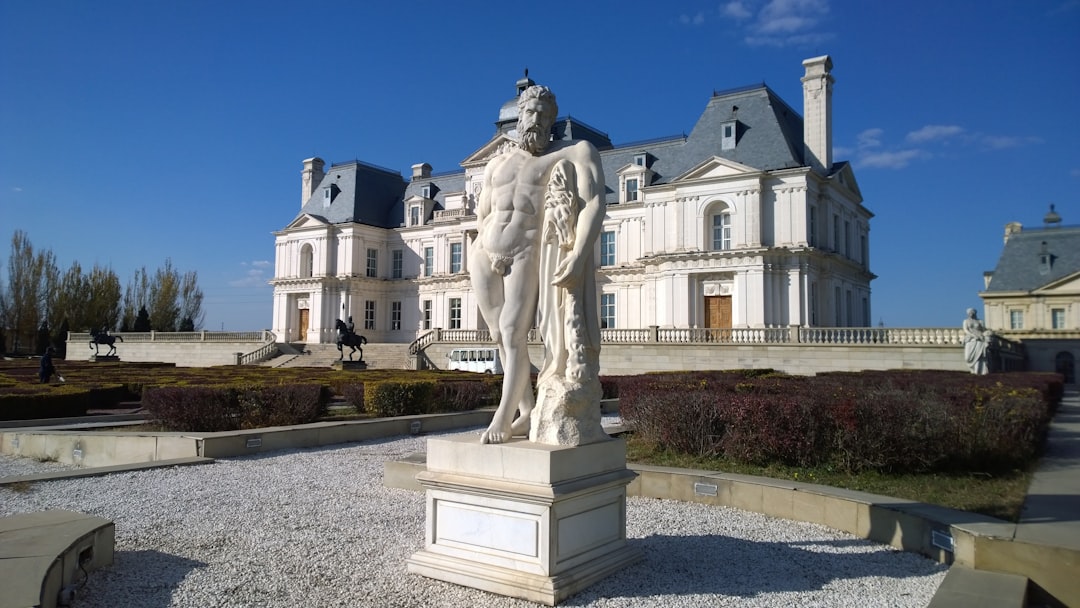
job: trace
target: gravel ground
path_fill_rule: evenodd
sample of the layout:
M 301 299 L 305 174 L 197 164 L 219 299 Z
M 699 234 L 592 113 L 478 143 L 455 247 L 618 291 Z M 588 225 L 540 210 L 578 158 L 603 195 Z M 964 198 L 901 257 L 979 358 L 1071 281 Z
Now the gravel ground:
M 59 507 L 109 518 L 116 523 L 116 554 L 113 566 L 90 574 L 73 607 L 256 607 L 523 607 L 536 605 L 405 573 L 405 560 L 423 546 L 424 502 L 422 494 L 382 486 L 382 462 L 426 449 L 422 436 L 398 438 L 221 460 L 214 464 L 115 474 L 104 477 L 38 482 L 19 491 L 0 487 L 0 516 Z M 946 566 L 821 526 L 788 521 L 723 507 L 632 497 L 627 502 L 628 538 L 646 554 L 644 560 L 598 583 L 560 605 L 584 607 L 797 606 L 926 607 L 945 574 Z M 6 456 L 0 460 L 0 476 L 20 474 L 49 463 L 23 463 Z
M 0 454 L 0 478 L 15 476 L 30 475 L 79 468 L 75 465 L 66 464 L 57 462 L 43 462 L 28 458 L 22 458 L 4 454 Z

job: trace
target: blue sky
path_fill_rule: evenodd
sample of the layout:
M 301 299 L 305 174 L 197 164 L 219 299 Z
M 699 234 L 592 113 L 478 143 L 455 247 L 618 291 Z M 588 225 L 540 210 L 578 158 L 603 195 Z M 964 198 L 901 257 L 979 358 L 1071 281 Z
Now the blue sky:
M 834 59 L 834 158 L 852 161 L 871 221 L 872 315 L 887 326 L 956 326 L 969 305 L 981 309 L 982 274 L 998 261 L 1005 222 L 1038 227 L 1051 202 L 1067 224 L 1080 224 L 1080 119 L 1080 0 L 875 2 L 826 0 L 511 2 L 357 2 L 0 0 L 0 276 L 6 274 L 12 232 L 24 229 L 36 247 L 52 249 L 62 270 L 76 260 L 86 269 L 97 263 L 112 267 L 124 284 L 141 265 L 152 272 L 169 257 L 180 272 L 196 270 L 205 296 L 205 329 L 253 330 L 271 325 L 272 232 L 285 226 L 299 211 L 301 159 L 317 155 L 330 162 L 358 159 L 403 172 L 421 161 L 447 172 L 491 137 L 498 111 L 524 70 L 557 93 L 561 110 L 608 133 L 616 144 L 689 132 L 713 92 L 764 81 L 795 108 L 801 108 L 801 60 L 826 53 Z

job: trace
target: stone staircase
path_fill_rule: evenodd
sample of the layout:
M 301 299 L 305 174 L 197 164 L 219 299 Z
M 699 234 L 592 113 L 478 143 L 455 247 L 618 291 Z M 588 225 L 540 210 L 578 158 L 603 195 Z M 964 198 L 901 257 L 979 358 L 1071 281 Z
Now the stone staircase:
M 335 344 L 282 344 L 280 350 L 282 354 L 262 364 L 271 367 L 331 367 L 341 356 Z M 363 346 L 363 361 L 367 364 L 369 369 L 414 369 L 413 359 L 409 354 L 409 343 L 369 343 Z M 348 361 L 349 348 L 344 346 L 344 359 Z M 353 354 L 353 360 L 359 360 L 359 352 Z

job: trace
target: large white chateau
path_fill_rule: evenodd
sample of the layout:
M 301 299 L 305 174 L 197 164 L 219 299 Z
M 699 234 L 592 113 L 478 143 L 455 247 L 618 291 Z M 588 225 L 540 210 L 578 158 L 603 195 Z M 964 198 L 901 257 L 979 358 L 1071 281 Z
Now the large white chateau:
M 803 116 L 764 84 L 714 93 L 689 134 L 615 145 L 606 134 L 570 116 L 560 117 L 553 129 L 553 139 L 589 139 L 601 153 L 607 191 L 607 212 L 597 250 L 600 314 L 603 328 L 675 327 L 680 328 L 854 327 L 870 325 L 869 223 L 873 214 L 865 207 L 850 164 L 832 157 L 832 60 L 826 55 L 803 61 Z M 516 95 L 500 108 L 493 138 L 463 159 L 460 170 L 435 174 L 427 163 L 414 164 L 409 180 L 396 171 L 357 161 L 329 166 L 318 157 L 304 160 L 300 213 L 276 236 L 273 329 L 279 341 L 325 343 L 336 341 L 335 321 L 353 316 L 357 332 L 376 342 L 410 342 L 428 329 L 483 329 L 466 270 L 471 242 L 476 233 L 474 207 L 487 163 L 516 133 Z M 517 93 L 533 83 L 527 76 L 517 82 Z

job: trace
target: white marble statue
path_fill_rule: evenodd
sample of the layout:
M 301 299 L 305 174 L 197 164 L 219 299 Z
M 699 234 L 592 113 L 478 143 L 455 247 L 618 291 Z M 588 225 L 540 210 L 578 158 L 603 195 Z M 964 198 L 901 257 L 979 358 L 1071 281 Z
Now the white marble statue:
M 608 439 L 600 424 L 599 346 L 600 341 L 593 249 L 603 221 L 603 174 L 598 152 L 588 141 L 550 141 L 550 133 L 558 112 L 554 94 L 544 86 L 531 86 L 519 96 L 518 145 L 502 153 L 488 164 L 477 207 L 478 233 L 469 258 L 469 273 L 483 318 L 501 352 L 504 371 L 503 393 L 493 420 L 481 437 L 482 443 L 503 443 L 526 434 L 534 442 L 562 445 L 580 445 Z M 527 338 L 540 301 L 540 327 L 545 345 L 545 360 L 538 378 L 538 400 L 532 396 Z
M 967 308 L 967 317 L 963 324 L 964 335 L 963 340 L 965 361 L 973 374 L 983 375 L 988 373 L 988 349 L 992 332 L 986 329 L 977 316 L 975 308 Z

